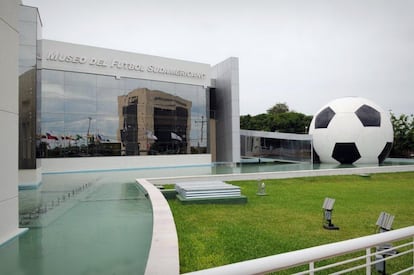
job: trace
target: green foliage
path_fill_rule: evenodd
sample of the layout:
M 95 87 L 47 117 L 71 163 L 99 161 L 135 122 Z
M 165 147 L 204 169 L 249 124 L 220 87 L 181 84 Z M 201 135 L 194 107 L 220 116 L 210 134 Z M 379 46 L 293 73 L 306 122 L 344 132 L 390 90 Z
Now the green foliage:
M 308 116 L 304 114 L 295 112 L 290 110 L 286 103 L 276 103 L 272 108 L 268 109 L 266 114 L 261 114 L 254 116 L 248 115 L 240 116 L 240 128 L 247 130 L 254 130 L 261 131 L 293 133 L 306 133 L 313 116 Z
M 410 157 L 414 152 L 414 115 L 407 116 L 403 114 L 397 117 L 391 112 L 391 121 L 393 126 L 394 134 L 394 141 L 393 148 L 391 152 L 391 156 L 398 157 Z
M 274 106 L 267 110 L 267 113 L 270 114 L 275 114 L 286 113 L 290 111 L 288 105 L 285 103 L 276 103 Z
M 248 196 L 248 203 L 244 205 L 183 205 L 176 200 L 170 200 L 169 203 L 174 216 L 178 234 L 181 272 L 188 272 L 305 248 L 373 234 L 376 230 L 375 224 L 381 210 L 396 215 L 393 228 L 401 228 L 414 224 L 413 184 L 414 172 L 406 173 L 374 174 L 369 177 L 349 176 L 314 177 L 290 179 L 265 180 L 267 196 L 257 196 L 257 181 L 240 181 L 232 183 L 241 187 L 243 195 Z M 325 197 L 331 197 L 336 199 L 332 222 L 340 227 L 340 231 L 330 231 L 322 229 L 322 204 Z

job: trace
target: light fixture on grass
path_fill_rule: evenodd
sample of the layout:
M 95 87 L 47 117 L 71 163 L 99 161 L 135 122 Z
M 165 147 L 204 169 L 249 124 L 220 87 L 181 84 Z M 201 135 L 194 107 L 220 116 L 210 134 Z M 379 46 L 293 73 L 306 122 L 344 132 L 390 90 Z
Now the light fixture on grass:
M 392 229 L 392 224 L 394 220 L 395 216 L 385 212 L 381 212 L 378 218 L 376 223 L 378 230 L 380 233 L 388 231 Z
M 262 181 L 260 180 L 262 179 L 258 179 L 257 183 L 258 189 L 257 193 L 255 194 L 262 196 L 267 195 L 266 192 L 266 186 L 264 182 Z
M 335 202 L 335 199 L 329 198 L 325 198 L 322 208 L 323 208 L 323 213 L 324 217 L 323 228 L 330 230 L 339 230 L 339 227 L 335 226 L 332 222 L 332 216 L 333 206 Z
M 385 275 L 386 273 L 386 256 L 392 256 L 398 253 L 395 249 L 394 251 L 392 244 L 384 243 L 376 247 L 375 262 L 375 267 L 378 273 Z M 395 216 L 385 212 L 381 212 L 378 218 L 376 223 L 377 227 L 377 231 L 380 233 L 386 232 L 392 230 L 392 224 L 394 220 Z

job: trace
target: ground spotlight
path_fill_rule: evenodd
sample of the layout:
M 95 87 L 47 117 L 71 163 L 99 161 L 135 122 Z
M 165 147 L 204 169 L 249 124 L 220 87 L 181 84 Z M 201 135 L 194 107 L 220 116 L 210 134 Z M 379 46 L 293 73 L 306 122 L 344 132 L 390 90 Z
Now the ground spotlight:
M 376 224 L 380 233 L 385 232 L 391 230 L 392 224 L 394 220 L 395 216 L 385 212 L 381 212 L 377 220 Z
M 385 275 L 386 273 L 386 263 L 385 259 L 387 256 L 391 256 L 396 254 L 399 253 L 395 250 L 391 248 L 393 248 L 392 244 L 386 243 L 385 243 L 376 247 L 377 254 L 375 256 L 375 261 L 379 261 L 375 263 L 375 267 L 378 273 L 381 274 Z M 394 220 L 395 216 L 385 212 L 381 212 L 378 218 L 376 223 L 377 227 L 377 231 L 381 233 L 384 232 L 390 231 L 392 228 L 392 224 Z
M 325 198 L 322 208 L 323 208 L 323 215 L 324 217 L 323 228 L 330 230 L 339 230 L 339 227 L 335 226 L 332 222 L 332 216 L 333 206 L 335 202 L 335 199 L 329 198 Z
M 256 194 L 262 196 L 267 195 L 266 192 L 266 186 L 264 182 L 259 179 L 258 180 L 257 182 L 258 190 Z

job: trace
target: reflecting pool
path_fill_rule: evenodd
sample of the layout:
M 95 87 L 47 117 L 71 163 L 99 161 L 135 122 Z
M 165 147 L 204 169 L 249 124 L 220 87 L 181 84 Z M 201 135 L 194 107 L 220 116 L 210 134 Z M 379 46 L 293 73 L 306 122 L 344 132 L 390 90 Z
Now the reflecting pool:
M 219 164 L 183 167 L 162 167 L 94 172 L 51 173 L 42 175 L 42 183 L 36 190 L 19 190 L 19 216 L 20 226 L 29 228 L 28 232 L 0 247 L 0 274 L 144 274 L 152 235 L 152 210 L 150 202 L 135 183 L 135 178 L 147 178 L 201 175 L 292 171 L 305 170 L 345 168 L 353 166 L 301 163 L 279 163 L 262 161 L 254 163 L 243 163 L 236 165 Z M 414 159 L 387 159 L 382 166 L 414 164 Z
M 29 231 L 0 248 L 0 274 L 144 274 L 152 235 L 152 212 L 150 202 L 138 188 L 134 182 L 125 183 L 92 181 L 88 179 L 73 181 L 71 175 L 50 176 L 45 175 L 40 189 L 20 191 L 20 222 L 22 227 L 30 227 Z

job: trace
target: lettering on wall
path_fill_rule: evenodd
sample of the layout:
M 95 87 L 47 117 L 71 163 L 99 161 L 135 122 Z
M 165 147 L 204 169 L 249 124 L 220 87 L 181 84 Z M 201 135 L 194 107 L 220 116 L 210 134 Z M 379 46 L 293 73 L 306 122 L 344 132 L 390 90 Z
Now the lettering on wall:
M 122 70 L 153 73 L 156 74 L 173 75 L 181 77 L 195 78 L 199 79 L 203 79 L 207 76 L 203 73 L 196 72 L 158 66 L 151 65 L 147 66 L 141 64 L 133 63 L 126 61 L 116 59 L 108 60 L 100 58 L 70 55 L 67 55 L 56 52 L 49 52 L 46 57 L 46 60 L 51 61 L 68 63 L 79 64 L 87 66 L 91 66 L 111 68 L 121 70 Z

